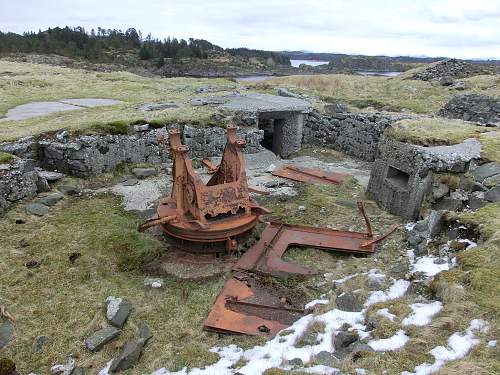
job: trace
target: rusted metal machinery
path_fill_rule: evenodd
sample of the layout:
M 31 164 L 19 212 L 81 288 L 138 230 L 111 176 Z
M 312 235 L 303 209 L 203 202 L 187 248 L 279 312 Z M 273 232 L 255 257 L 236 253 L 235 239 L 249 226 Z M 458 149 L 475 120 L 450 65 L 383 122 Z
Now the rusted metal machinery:
M 326 184 L 334 184 L 338 185 L 342 183 L 346 180 L 352 176 L 348 174 L 326 171 L 320 169 L 300 167 L 289 165 L 284 165 L 271 173 L 276 176 L 293 180 L 301 182 L 309 183 Z
M 158 225 L 167 234 L 177 239 L 203 243 L 226 243 L 226 250 L 236 250 L 236 245 L 234 237 L 249 231 L 255 227 L 260 216 L 268 212 L 249 196 L 245 167 L 245 163 L 242 152 L 245 141 L 237 139 L 235 126 L 227 126 L 227 142 L 220 165 L 214 168 L 214 174 L 206 184 L 194 170 L 188 154 L 189 148 L 181 143 L 180 131 L 176 130 L 169 130 L 169 141 L 173 159 L 173 184 L 171 196 L 161 201 L 157 209 L 157 216 L 147 221 L 139 227 L 141 231 L 153 226 Z

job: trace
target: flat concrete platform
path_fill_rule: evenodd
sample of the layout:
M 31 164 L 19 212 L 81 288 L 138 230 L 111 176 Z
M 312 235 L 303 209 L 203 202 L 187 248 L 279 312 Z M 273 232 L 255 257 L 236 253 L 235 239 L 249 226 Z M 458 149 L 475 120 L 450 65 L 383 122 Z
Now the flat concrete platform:
M 274 95 L 255 93 L 249 93 L 247 94 L 239 94 L 229 95 L 225 97 L 225 103 L 219 107 L 224 110 L 258 113 L 269 112 L 307 112 L 311 109 L 311 105 L 307 101 L 295 98 L 283 97 Z
M 69 111 L 92 107 L 103 106 L 107 106 L 121 103 L 123 102 L 114 99 L 92 98 L 83 98 L 79 99 L 63 99 L 59 101 L 36 102 L 20 105 L 13 108 L 9 109 L 5 117 L 0 119 L 1 121 L 24 120 L 52 113 Z

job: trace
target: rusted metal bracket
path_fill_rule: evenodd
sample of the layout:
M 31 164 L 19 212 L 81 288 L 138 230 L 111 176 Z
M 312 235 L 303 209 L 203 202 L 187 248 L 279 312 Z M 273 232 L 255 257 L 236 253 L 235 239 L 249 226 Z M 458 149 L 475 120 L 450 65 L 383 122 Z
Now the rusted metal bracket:
M 285 165 L 272 172 L 273 175 L 276 176 L 293 180 L 301 182 L 309 183 L 330 184 L 334 184 L 338 185 L 342 183 L 346 180 L 352 176 L 348 174 L 326 171 L 319 169 L 308 168 L 289 165 Z
M 243 273 L 235 273 L 235 275 L 227 281 L 222 291 L 218 296 L 212 309 L 204 323 L 205 329 L 222 333 L 233 333 L 271 337 L 275 336 L 279 331 L 291 325 L 295 321 L 309 312 L 300 307 L 288 304 L 288 300 L 282 296 L 274 295 L 260 286 L 257 280 Z

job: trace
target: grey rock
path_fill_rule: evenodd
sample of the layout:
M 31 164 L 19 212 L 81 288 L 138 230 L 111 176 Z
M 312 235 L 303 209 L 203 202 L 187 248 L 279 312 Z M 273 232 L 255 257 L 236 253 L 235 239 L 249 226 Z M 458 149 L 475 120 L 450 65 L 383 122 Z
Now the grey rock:
M 75 368 L 71 374 L 72 375 L 85 375 L 85 370 L 81 367 L 75 367 Z
M 269 181 L 265 183 L 264 182 L 264 186 L 268 188 L 275 188 L 279 186 L 279 181 L 275 180 L 271 180 L 273 181 Z
M 47 192 L 51 190 L 47 180 L 46 179 L 41 177 L 38 174 L 38 178 L 36 180 L 37 193 L 43 192 Z
M 277 89 L 278 96 L 287 97 L 289 97 L 301 99 L 303 98 L 303 95 L 295 93 L 292 92 L 285 88 L 281 88 L 281 87 Z
M 357 341 L 358 337 L 357 334 L 349 332 L 339 331 L 335 336 L 333 341 L 335 349 L 347 347 L 356 341 Z
M 339 294 L 338 294 L 336 298 L 336 304 L 338 309 L 345 311 L 357 312 L 361 311 L 363 307 L 359 300 L 358 299 L 353 293 L 347 292 L 343 292 Z
M 165 285 L 165 281 L 161 278 L 157 277 L 145 277 L 143 285 L 149 288 L 153 288 L 156 289 L 161 288 Z
M 482 183 L 484 180 L 490 177 L 500 174 L 500 163 L 492 162 L 481 165 L 472 171 L 472 174 L 475 180 Z
M 95 332 L 92 336 L 85 340 L 85 345 L 90 351 L 95 352 L 99 351 L 102 347 L 120 335 L 120 331 L 114 327 L 108 327 Z
M 127 186 L 133 186 L 138 184 L 139 182 L 139 180 L 135 178 L 131 178 L 122 182 L 122 185 Z
M 144 132 L 149 130 L 150 126 L 149 124 L 140 124 L 132 126 L 134 127 L 134 131 L 139 132 Z
M 331 353 L 327 351 L 322 351 L 320 352 L 314 356 L 314 362 L 326 366 L 333 367 L 338 363 L 338 359 Z
M 438 81 L 441 86 L 449 86 L 453 85 L 454 81 L 453 77 L 449 76 L 443 76 L 439 78 Z
M 454 96 L 438 113 L 440 115 L 448 118 L 461 119 L 467 121 L 472 121 L 476 122 L 480 125 L 493 126 L 500 127 L 500 100 L 497 98 L 481 94 L 473 93 L 466 93 Z
M 50 337 L 43 335 L 39 336 L 35 339 L 35 340 L 32 347 L 32 351 L 33 353 L 37 353 L 42 352 L 44 347 L 51 341 Z
M 106 299 L 105 304 L 105 312 L 107 320 L 113 325 L 118 328 L 122 328 L 126 321 L 131 311 L 131 305 L 127 300 L 111 296 Z
M 409 267 L 408 263 L 406 259 L 401 259 L 395 263 L 391 268 L 391 272 L 399 276 L 403 276 L 409 271 Z
M 128 341 L 126 342 L 117 358 L 114 359 L 110 367 L 110 372 L 114 373 L 128 369 L 134 366 L 138 361 L 145 343 L 144 339 L 140 339 L 136 341 Z
M 301 366 L 303 365 L 303 361 L 299 358 L 294 358 L 290 360 L 286 360 L 284 364 L 286 365 L 295 366 Z
M 64 366 L 64 370 L 62 374 L 63 375 L 72 375 L 76 366 L 76 361 L 72 358 L 70 357 L 68 360 L 67 364 Z
M 484 198 L 485 193 L 481 192 L 483 197 L 475 195 L 471 195 L 467 204 L 469 208 L 469 209 L 474 211 L 483 207 L 487 205 L 488 203 Z
M 64 198 L 64 195 L 60 193 L 55 193 L 48 195 L 38 199 L 38 202 L 44 205 L 49 206 L 53 206 L 58 203 L 58 202 Z
M 133 168 L 132 171 L 133 174 L 137 177 L 141 179 L 149 177 L 157 174 L 157 172 L 155 168 Z
M 31 203 L 26 206 L 26 212 L 33 215 L 38 216 L 44 216 L 49 213 L 49 208 L 45 205 L 38 203 Z
M 455 81 L 450 87 L 450 89 L 453 89 L 459 91 L 465 90 L 465 82 L 461 81 Z
M 324 104 L 324 109 L 327 114 L 347 113 L 348 109 L 347 104 L 340 102 L 338 102 L 334 103 Z
M 153 335 L 151 331 L 147 325 L 143 321 L 139 321 L 137 324 L 139 332 L 139 335 L 140 339 L 143 339 L 145 343 L 154 336 Z
M 449 189 L 448 185 L 442 183 L 436 182 L 433 185 L 432 193 L 432 197 L 434 201 L 436 201 L 442 198 L 448 194 L 450 189 Z
M 367 353 L 374 352 L 373 347 L 372 349 L 369 345 L 358 342 L 358 343 L 353 344 L 351 352 L 351 357 L 352 355 L 353 359 L 356 359 L 363 355 L 363 353 Z
M 460 199 L 454 199 L 450 197 L 445 197 L 440 201 L 436 204 L 433 207 L 434 210 L 453 211 L 457 211 L 461 210 L 462 206 L 462 200 Z
M 13 338 L 14 334 L 14 325 L 10 321 L 6 321 L 0 325 L 0 349 L 1 349 L 7 345 Z
M 142 111 L 153 111 L 166 109 L 171 108 L 177 108 L 181 107 L 178 104 L 174 103 L 148 103 L 140 106 L 138 109 Z
M 500 186 L 497 186 L 489 190 L 485 193 L 485 199 L 490 202 L 499 202 L 500 200 Z
M 73 186 L 65 185 L 63 185 L 58 187 L 58 190 L 62 193 L 69 196 L 75 196 L 80 194 L 81 192 L 82 191 L 78 188 Z
M 483 181 L 483 185 L 486 187 L 490 188 L 495 186 L 500 185 L 500 174 L 496 174 L 496 175 L 491 176 L 484 179 Z

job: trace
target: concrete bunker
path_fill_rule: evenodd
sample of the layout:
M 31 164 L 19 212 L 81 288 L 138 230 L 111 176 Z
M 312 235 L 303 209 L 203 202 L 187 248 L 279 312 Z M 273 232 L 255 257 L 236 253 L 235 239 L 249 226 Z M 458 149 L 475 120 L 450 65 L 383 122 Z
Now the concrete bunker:
M 221 109 L 234 112 L 242 113 L 256 118 L 257 122 L 258 128 L 264 132 L 264 138 L 261 143 L 262 146 L 270 150 L 280 156 L 286 158 L 300 150 L 302 143 L 302 138 L 304 123 L 304 114 L 310 112 L 310 104 L 304 100 L 293 98 L 264 94 L 256 94 L 252 93 L 243 95 L 232 95 L 225 98 L 226 102 L 221 107 Z

